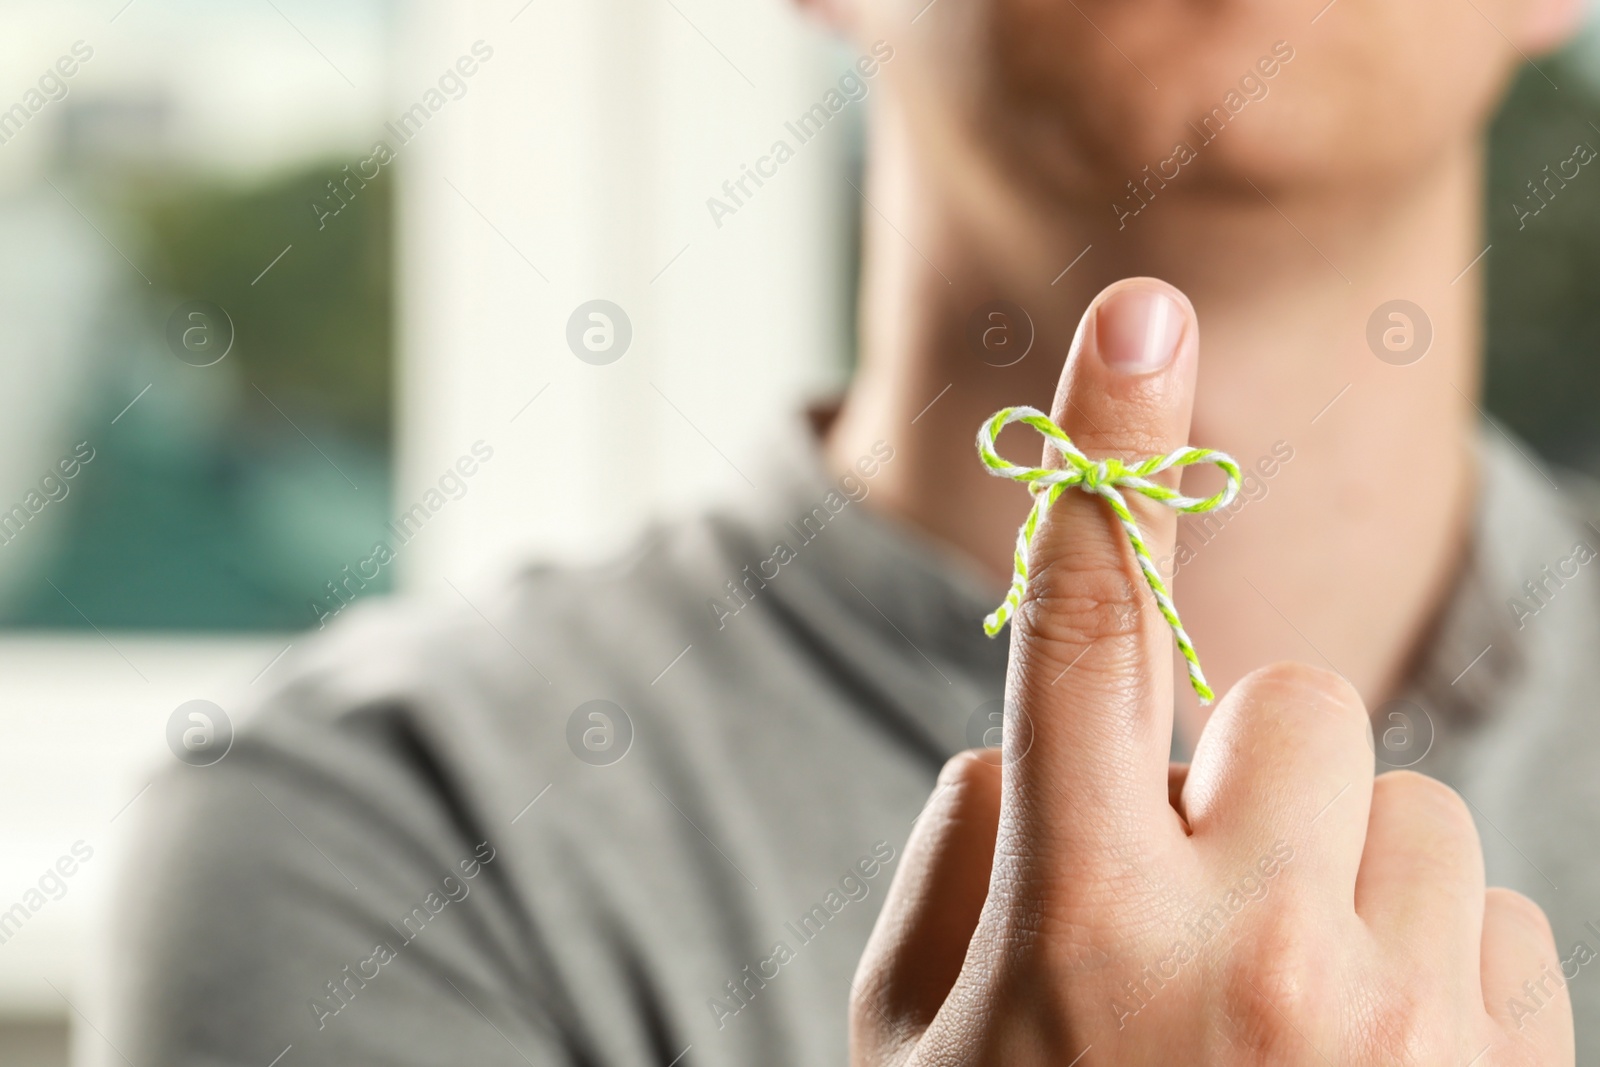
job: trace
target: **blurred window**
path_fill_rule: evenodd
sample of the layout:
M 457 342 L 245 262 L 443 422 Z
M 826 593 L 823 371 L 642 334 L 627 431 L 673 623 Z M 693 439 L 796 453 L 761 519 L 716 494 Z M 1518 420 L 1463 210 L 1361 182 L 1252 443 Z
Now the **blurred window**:
M 383 122 L 391 16 L 383 3 L 136 2 L 119 11 L 104 3 L 14 3 L 0 14 L 0 212 L 0 320 L 5 323 L 0 391 L 0 624 L 15 628 L 222 630 L 298 629 L 317 622 L 311 600 L 329 600 L 327 586 L 380 535 L 390 507 L 392 174 L 352 178 Z M 385 590 L 388 574 L 378 574 L 365 591 Z

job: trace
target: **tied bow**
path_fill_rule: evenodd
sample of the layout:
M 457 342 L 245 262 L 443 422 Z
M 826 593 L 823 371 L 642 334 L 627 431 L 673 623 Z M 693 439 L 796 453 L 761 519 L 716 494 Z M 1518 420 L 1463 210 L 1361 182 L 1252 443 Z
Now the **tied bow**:
M 1186 662 L 1191 683 L 1202 704 L 1209 704 L 1215 697 L 1202 672 L 1197 653 L 1181 623 L 1170 594 L 1148 550 L 1141 531 L 1122 492 L 1129 489 L 1184 514 L 1205 513 L 1231 504 L 1238 491 L 1242 474 L 1236 461 L 1224 452 L 1186 446 L 1164 455 L 1149 457 L 1131 466 L 1116 458 L 1090 460 L 1046 414 L 1030 406 L 1001 409 L 980 427 L 977 437 L 978 452 L 990 474 L 1024 483 L 1037 501 L 1017 534 L 1012 585 L 1003 603 L 983 621 L 986 634 L 996 636 L 1017 609 L 1028 583 L 1028 555 L 1040 518 L 1068 488 L 1075 487 L 1104 499 L 1120 521 L 1159 609 L 1173 631 L 1179 649 Z M 1026 467 L 1015 465 L 998 454 L 995 440 L 1006 426 L 1019 422 L 1033 427 L 1065 461 L 1060 468 Z M 1210 462 L 1224 472 L 1228 482 L 1221 492 L 1207 498 L 1188 497 L 1150 479 L 1167 469 Z

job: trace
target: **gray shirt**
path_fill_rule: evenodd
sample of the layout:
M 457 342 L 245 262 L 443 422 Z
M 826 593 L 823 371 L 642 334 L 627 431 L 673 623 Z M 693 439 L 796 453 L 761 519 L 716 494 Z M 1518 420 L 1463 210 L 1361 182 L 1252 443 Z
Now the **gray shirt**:
M 861 505 L 893 450 L 884 447 L 844 483 L 829 483 L 808 444 L 782 453 L 755 495 L 695 520 L 659 525 L 613 564 L 583 568 L 530 567 L 453 602 L 364 605 L 303 651 L 220 763 L 169 771 L 134 811 L 139 837 L 119 888 L 99 1027 L 116 1052 L 84 1033 L 106 1063 L 145 1065 L 389 1064 L 834 1065 L 846 1062 L 846 1005 L 853 971 L 914 819 L 944 758 L 983 739 L 1003 686 L 1007 645 L 980 632 L 995 592 L 935 546 Z M 1600 686 L 1600 590 L 1587 511 L 1496 431 L 1484 431 L 1483 487 L 1471 555 L 1401 703 L 1378 711 L 1381 761 L 1426 770 L 1462 790 L 1478 816 L 1491 882 L 1520 888 L 1547 908 L 1569 968 L 1582 1060 L 1600 1053 L 1600 968 L 1576 963 L 1575 942 L 1600 953 L 1600 862 L 1591 833 L 1600 798 L 1600 728 L 1590 710 Z

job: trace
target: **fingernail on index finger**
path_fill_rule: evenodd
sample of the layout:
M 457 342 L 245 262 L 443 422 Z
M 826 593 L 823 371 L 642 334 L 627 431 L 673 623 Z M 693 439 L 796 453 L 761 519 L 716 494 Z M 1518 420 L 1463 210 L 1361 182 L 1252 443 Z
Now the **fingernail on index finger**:
M 1184 324 L 1182 311 L 1170 295 L 1158 289 L 1139 286 L 1128 286 L 1112 293 L 1096 310 L 1095 326 L 1097 351 L 1105 365 L 1114 372 L 1131 375 L 1152 373 L 1168 366 L 1176 354 Z

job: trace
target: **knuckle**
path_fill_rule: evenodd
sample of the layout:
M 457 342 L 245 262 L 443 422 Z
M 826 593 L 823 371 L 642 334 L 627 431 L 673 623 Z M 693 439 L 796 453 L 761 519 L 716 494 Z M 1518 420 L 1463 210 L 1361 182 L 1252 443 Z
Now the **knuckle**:
M 1407 981 L 1385 983 L 1379 995 L 1372 996 L 1366 1008 L 1368 1023 L 1365 1044 L 1372 1061 L 1408 1067 L 1437 1063 L 1439 1035 L 1449 1030 L 1442 1022 L 1434 998 L 1427 993 L 1435 987 L 1436 979 L 1430 974 L 1407 975 Z
M 937 777 L 936 786 L 942 789 L 962 789 L 988 785 L 993 779 L 997 770 L 997 758 L 993 749 L 969 749 L 957 753 L 944 763 Z
M 1253 671 L 1238 683 L 1238 690 L 1254 699 L 1273 704 L 1325 710 L 1336 715 L 1365 718 L 1367 713 L 1361 697 L 1347 680 L 1334 672 L 1306 664 L 1286 661 L 1272 664 Z
M 1384 773 L 1375 779 L 1373 805 L 1390 804 L 1402 806 L 1407 813 L 1439 838 L 1477 842 L 1478 832 L 1469 807 L 1454 789 L 1433 777 L 1410 770 L 1397 770 Z
M 923 808 L 927 827 L 945 827 L 967 820 L 988 816 L 997 818 L 1002 773 L 998 749 L 975 749 L 960 752 L 946 762 L 939 774 L 933 791 Z
M 1479 836 L 1469 808 L 1455 790 L 1425 775 L 1409 771 L 1393 771 L 1380 776 L 1374 782 L 1373 811 L 1381 817 L 1387 807 L 1392 819 L 1397 812 L 1402 834 L 1400 845 L 1409 855 L 1414 872 L 1431 884 L 1451 886 L 1451 895 L 1465 903 L 1469 888 L 1481 884 L 1483 862 Z
M 1304 1045 L 1304 1035 L 1315 1029 L 1314 1021 L 1323 1017 L 1329 994 L 1326 965 L 1329 954 L 1319 949 L 1315 937 L 1303 923 L 1264 922 L 1240 941 L 1226 963 L 1221 984 L 1225 1019 L 1236 1047 L 1263 1062 L 1292 1062 Z
M 1137 590 L 1124 571 L 1119 560 L 1111 558 L 1100 560 L 1069 559 L 1054 555 L 1038 565 L 1017 613 L 1027 633 L 1036 640 L 1077 646 L 1097 639 L 1130 637 L 1140 632 Z
M 1543 944 L 1554 946 L 1554 933 L 1548 917 L 1540 905 L 1522 893 L 1503 887 L 1491 887 L 1486 892 L 1486 913 L 1493 913 L 1499 920 L 1514 926 L 1531 940 L 1536 938 Z

